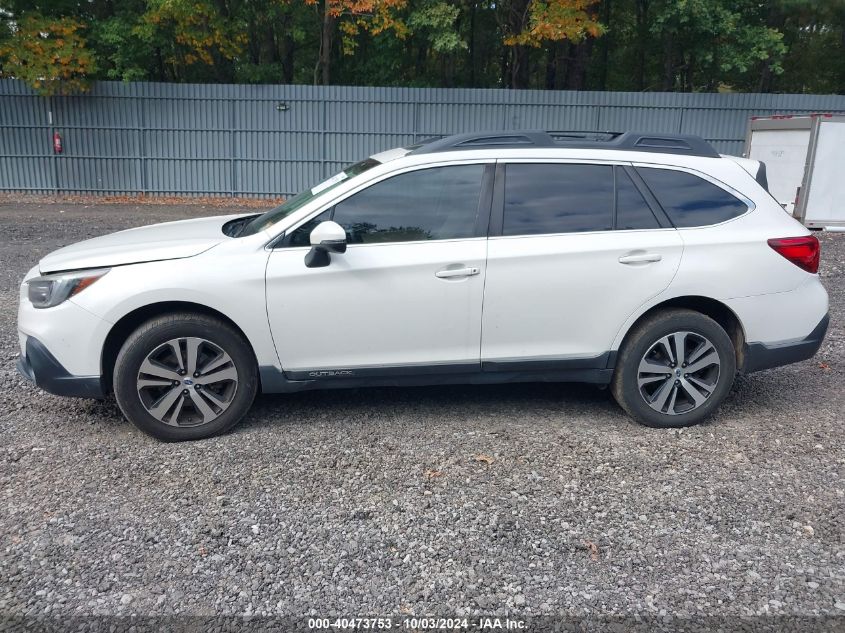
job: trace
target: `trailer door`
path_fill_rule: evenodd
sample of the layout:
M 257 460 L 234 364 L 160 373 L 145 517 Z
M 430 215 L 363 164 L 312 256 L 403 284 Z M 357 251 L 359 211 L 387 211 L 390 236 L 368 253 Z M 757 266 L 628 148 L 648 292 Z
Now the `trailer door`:
M 749 142 L 750 147 L 746 147 L 746 157 L 765 163 L 770 193 L 785 209 L 790 215 L 794 215 L 794 205 L 798 190 L 802 184 L 811 133 L 809 117 L 788 119 L 752 121 Z M 782 124 L 776 127 L 763 127 L 756 129 L 756 124 Z
M 831 226 L 845 226 L 845 180 L 843 176 L 842 167 L 845 162 L 845 117 L 828 117 L 819 120 L 817 136 L 811 153 L 805 187 L 799 209 L 803 216 L 803 221 L 806 226 L 816 228 Z

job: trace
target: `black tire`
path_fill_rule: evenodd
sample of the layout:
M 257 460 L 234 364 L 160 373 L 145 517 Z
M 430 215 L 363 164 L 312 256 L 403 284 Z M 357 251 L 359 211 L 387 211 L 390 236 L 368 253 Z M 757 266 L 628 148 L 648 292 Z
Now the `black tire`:
M 256 394 L 258 382 L 257 364 L 250 346 L 242 334 L 220 320 L 202 314 L 185 312 L 168 314 L 151 319 L 140 326 L 127 338 L 118 354 L 113 374 L 113 388 L 118 405 L 127 419 L 144 432 L 163 441 L 181 441 L 201 439 L 224 433 L 236 425 L 248 411 Z M 148 356 L 171 340 L 188 337 L 204 339 L 229 356 L 238 376 L 225 409 L 207 423 L 199 422 L 192 426 L 174 426 L 156 418 L 148 411 L 139 392 L 139 371 Z M 190 400 L 186 397 L 185 402 L 191 407 Z M 187 394 L 189 387 L 181 393 Z
M 659 311 L 648 317 L 627 336 L 620 351 L 611 385 L 611 391 L 618 404 L 636 421 L 646 426 L 660 428 L 673 428 L 691 426 L 704 420 L 714 413 L 730 391 L 736 372 L 736 354 L 732 341 L 726 332 L 716 321 L 696 311 L 685 309 L 669 309 Z M 665 412 L 658 411 L 646 402 L 646 397 L 654 394 L 642 394 L 638 380 L 640 363 L 661 339 L 677 332 L 690 332 L 693 342 L 698 335 L 710 342 L 718 355 L 719 367 L 714 373 L 712 390 L 700 405 L 685 412 L 683 406 L 694 406 L 693 402 L 682 388 L 677 392 L 682 400 L 678 413 L 668 414 L 668 402 Z M 666 368 L 665 388 L 672 389 L 672 382 L 679 390 L 680 376 L 675 375 L 677 367 Z M 654 378 L 657 382 L 656 391 L 665 387 L 663 381 L 658 379 L 659 374 L 655 373 Z

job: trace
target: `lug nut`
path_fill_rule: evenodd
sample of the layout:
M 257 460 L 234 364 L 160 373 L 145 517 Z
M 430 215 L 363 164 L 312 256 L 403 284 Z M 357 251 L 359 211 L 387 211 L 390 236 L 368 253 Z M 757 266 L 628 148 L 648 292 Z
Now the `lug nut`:
M 186 373 L 187 372 L 183 369 L 181 369 L 178 371 L 179 375 L 185 375 Z
M 202 385 L 198 384 L 194 386 L 196 390 L 201 390 Z
M 182 395 L 188 395 L 189 391 L 186 389 L 184 389 L 182 393 L 184 394 Z
M 200 373 L 197 371 L 198 372 L 194 372 L 193 377 L 199 377 Z

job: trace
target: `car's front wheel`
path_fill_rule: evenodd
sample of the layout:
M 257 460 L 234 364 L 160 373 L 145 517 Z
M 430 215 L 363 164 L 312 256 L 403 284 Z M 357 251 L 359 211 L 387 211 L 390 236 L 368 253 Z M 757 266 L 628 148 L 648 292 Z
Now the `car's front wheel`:
M 177 313 L 160 316 L 144 323 L 128 337 L 117 357 L 114 373 L 113 386 L 117 402 L 125 416 L 140 429 L 157 438 L 167 441 L 177 441 L 199 439 L 225 432 L 237 424 L 250 407 L 256 393 L 258 380 L 256 364 L 251 348 L 242 335 L 226 323 L 203 314 Z
M 616 400 L 629 415 L 642 424 L 654 427 L 681 427 L 696 424 L 712 414 L 728 394 L 736 374 L 736 358 L 732 341 L 726 332 L 716 321 L 698 312 L 684 309 L 672 309 L 658 312 L 646 318 L 629 336 L 622 347 L 613 377 L 612 392 Z

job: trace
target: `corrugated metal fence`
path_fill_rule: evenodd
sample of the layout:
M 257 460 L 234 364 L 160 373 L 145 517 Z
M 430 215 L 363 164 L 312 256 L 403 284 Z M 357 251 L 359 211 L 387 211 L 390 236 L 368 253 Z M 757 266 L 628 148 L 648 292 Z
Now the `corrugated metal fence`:
M 464 131 L 528 128 L 563 130 L 589 130 L 679 132 L 702 135 L 723 153 L 741 154 L 747 119 L 754 115 L 821 112 L 845 112 L 845 96 L 728 94 L 633 93 L 293 86 L 212 85 L 100 82 L 86 95 L 48 98 L 37 96 L 18 81 L 0 79 L 0 190 L 110 194 L 122 193 L 261 196 L 288 196 L 372 153 L 425 138 Z M 53 153 L 53 132 L 63 136 L 63 154 Z

